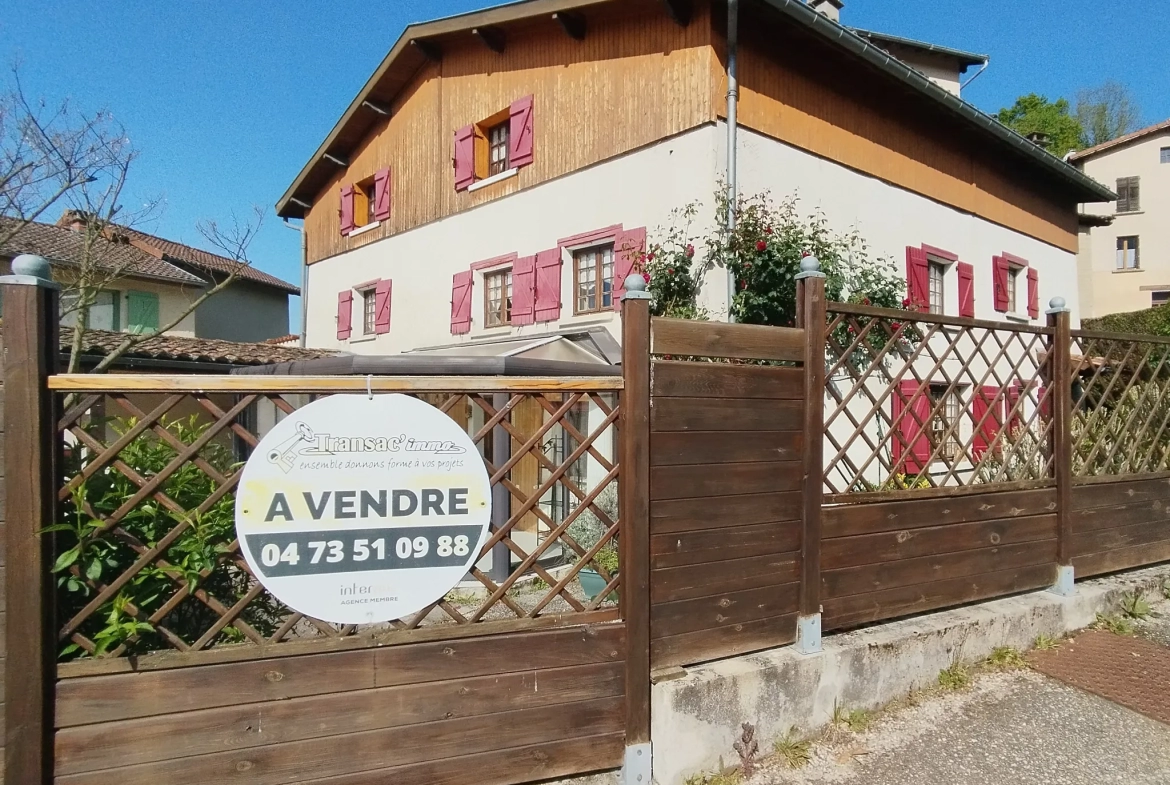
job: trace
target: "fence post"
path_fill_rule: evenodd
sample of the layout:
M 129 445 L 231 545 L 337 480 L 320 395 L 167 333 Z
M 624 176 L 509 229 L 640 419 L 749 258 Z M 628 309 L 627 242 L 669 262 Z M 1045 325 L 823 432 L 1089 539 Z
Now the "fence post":
M 806 415 L 802 454 L 802 519 L 800 603 L 796 647 L 801 654 L 814 654 L 821 651 L 821 576 L 820 561 L 822 503 L 824 478 L 823 455 L 824 394 L 825 382 L 825 329 L 826 319 L 825 278 L 815 257 L 808 256 L 801 263 L 801 271 L 797 276 L 797 325 L 805 330 L 806 337 L 803 361 Z
M 1055 296 L 1046 312 L 1048 324 L 1054 331 L 1050 345 L 1046 382 L 1052 398 L 1051 408 L 1053 420 L 1051 446 L 1055 474 L 1058 532 L 1058 575 L 1052 591 L 1063 596 L 1071 596 L 1075 591 L 1073 566 L 1071 560 L 1072 524 L 1072 452 L 1071 343 L 1071 313 L 1063 298 Z
M 5 747 L 5 782 L 47 785 L 52 781 L 56 639 L 54 589 L 52 577 L 52 538 L 41 533 L 54 519 L 57 448 L 53 398 L 47 387 L 47 377 L 55 371 L 58 354 L 58 287 L 50 279 L 49 263 L 41 257 L 21 255 L 12 262 L 13 275 L 0 277 L 4 309 L 4 383 L 6 515 L 6 572 Z
M 622 360 L 624 381 L 620 420 L 620 518 L 622 527 L 621 556 L 622 583 L 621 608 L 626 627 L 627 656 L 625 674 L 626 698 L 626 749 L 622 780 L 629 785 L 649 785 L 651 780 L 650 583 L 649 519 L 650 413 L 650 296 L 641 275 L 632 274 L 625 281 L 626 292 L 622 305 Z

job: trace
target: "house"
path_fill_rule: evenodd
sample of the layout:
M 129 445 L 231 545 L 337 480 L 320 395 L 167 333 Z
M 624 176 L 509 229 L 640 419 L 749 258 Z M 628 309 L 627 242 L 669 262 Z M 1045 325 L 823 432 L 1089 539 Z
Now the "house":
M 1080 301 L 1083 317 L 1098 317 L 1113 313 L 1133 311 L 1170 302 L 1170 186 L 1170 119 L 1111 141 L 1071 154 L 1068 159 L 1088 176 L 1116 190 L 1118 197 L 1115 204 L 1084 205 L 1085 231 L 1077 261 L 1081 277 Z
M 727 174 L 727 8 L 716 0 L 530 0 L 408 27 L 277 204 L 280 216 L 303 219 L 307 276 L 307 345 L 376 354 L 496 345 L 495 352 L 511 351 L 519 343 L 601 327 L 618 337 L 616 313 L 634 249 L 670 222 L 671 210 L 694 201 L 700 225 L 715 221 L 714 191 Z M 912 280 L 934 287 L 932 306 L 948 313 L 1039 323 L 1039 305 L 1058 293 L 1076 304 L 1077 204 L 1109 199 L 1111 191 L 998 123 L 887 51 L 897 42 L 859 35 L 802 2 L 769 0 L 742 5 L 739 17 L 738 183 L 742 193 L 799 193 L 805 209 L 820 208 L 842 229 L 855 224 L 876 254 L 907 260 Z M 728 287 L 722 270 L 711 271 L 701 301 L 716 316 L 727 314 Z M 821 0 L 817 7 L 840 12 L 841 3 Z M 949 55 L 956 70 L 964 56 Z
M 299 288 L 259 270 L 207 252 L 122 227 L 111 227 L 109 232 L 88 239 L 81 223 L 68 213 L 57 224 L 25 223 L 0 249 L 0 261 L 6 273 L 12 258 L 23 253 L 37 254 L 51 260 L 55 278 L 65 285 L 61 297 L 63 325 L 74 324 L 76 292 L 69 289 L 77 271 L 88 257 L 102 287 L 90 309 L 88 327 L 98 330 L 147 332 L 156 330 L 180 319 L 166 334 L 171 335 L 241 341 L 258 341 L 288 333 L 288 296 L 299 293 Z M 207 290 L 234 270 L 238 271 L 236 279 L 189 314 L 184 312 Z M 0 237 L 19 225 L 12 218 L 0 218 Z

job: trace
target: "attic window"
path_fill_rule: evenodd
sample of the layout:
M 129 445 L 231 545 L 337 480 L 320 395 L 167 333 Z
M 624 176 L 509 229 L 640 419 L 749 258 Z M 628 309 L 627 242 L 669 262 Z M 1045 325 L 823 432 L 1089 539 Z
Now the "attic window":
M 505 121 L 489 128 L 486 135 L 488 144 L 488 176 L 498 175 L 508 170 L 509 154 L 509 123 Z
M 533 96 L 527 96 L 514 102 L 510 106 L 455 132 L 454 151 L 455 186 L 457 191 L 467 190 L 478 182 L 503 175 L 533 162 Z
M 342 186 L 340 194 L 339 221 L 341 234 L 348 235 L 364 227 L 372 226 L 381 221 L 389 219 L 391 207 L 391 174 L 389 168 L 383 168 L 373 175 L 355 183 Z

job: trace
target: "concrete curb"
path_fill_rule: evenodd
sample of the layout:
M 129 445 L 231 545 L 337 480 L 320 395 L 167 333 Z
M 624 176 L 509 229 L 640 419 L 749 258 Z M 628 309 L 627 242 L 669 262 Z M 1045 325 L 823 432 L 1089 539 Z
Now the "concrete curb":
M 1065 598 L 1043 590 L 825 637 L 823 653 L 807 656 L 785 647 L 690 668 L 682 678 L 654 685 L 652 692 L 653 781 L 659 785 L 678 785 L 691 775 L 739 760 L 732 748 L 742 722 L 754 723 L 762 751 L 793 726 L 812 731 L 829 724 L 835 707 L 873 709 L 937 681 L 938 673 L 957 661 L 975 662 L 1002 645 L 1028 650 L 1040 634 L 1058 637 L 1091 625 L 1098 614 L 1115 610 L 1123 594 L 1136 590 L 1155 591 L 1170 574 L 1170 564 L 1078 583 L 1075 595 Z

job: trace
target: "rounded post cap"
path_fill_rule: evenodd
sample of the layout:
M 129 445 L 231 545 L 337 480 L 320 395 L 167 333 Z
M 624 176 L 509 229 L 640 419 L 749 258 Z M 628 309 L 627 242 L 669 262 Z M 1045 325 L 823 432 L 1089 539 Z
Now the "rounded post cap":
M 805 257 L 801 260 L 800 267 L 801 272 L 820 272 L 820 262 L 815 256 L 810 255 Z
M 21 254 L 14 258 L 11 265 L 13 275 L 25 276 L 42 279 L 48 281 L 52 279 L 50 262 L 42 256 L 31 254 Z
M 1068 306 L 1064 297 L 1056 296 L 1050 299 L 1049 306 L 1051 310 L 1063 310 Z
M 624 280 L 624 286 L 627 292 L 645 292 L 647 285 L 644 276 L 638 273 L 632 273 Z

